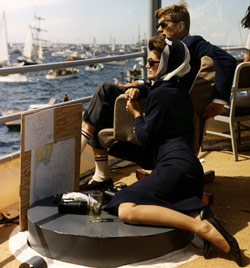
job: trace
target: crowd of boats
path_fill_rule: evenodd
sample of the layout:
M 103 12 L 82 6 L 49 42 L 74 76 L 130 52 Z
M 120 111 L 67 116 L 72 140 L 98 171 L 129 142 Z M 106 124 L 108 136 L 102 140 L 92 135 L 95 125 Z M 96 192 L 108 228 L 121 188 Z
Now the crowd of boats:
M 0 67 L 17 67 L 27 65 L 32 65 L 53 62 L 53 56 L 56 63 L 59 59 L 66 62 L 71 61 L 90 59 L 102 56 L 103 57 L 108 57 L 118 55 L 122 55 L 126 53 L 140 51 L 142 46 L 146 46 L 146 40 L 140 40 L 135 44 L 129 46 L 121 45 L 116 45 L 114 38 L 111 43 L 106 45 L 97 45 L 95 37 L 92 44 L 87 45 L 53 44 L 43 39 L 41 39 L 40 34 L 44 31 L 41 27 L 42 17 L 34 16 L 33 22 L 28 27 L 24 44 L 17 43 L 13 44 L 8 44 L 6 18 L 5 12 L 3 12 L 0 24 Z M 50 69 L 44 77 L 49 80 L 60 80 L 72 78 L 78 76 L 80 69 L 71 67 L 66 68 Z M 125 66 L 128 60 L 116 60 L 103 63 L 95 63 L 87 65 L 84 69 L 87 72 L 98 72 L 103 70 L 106 65 L 110 65 Z M 17 74 L 0 75 L 0 83 L 24 83 L 28 82 L 28 78 L 26 74 Z M 132 70 L 127 70 L 126 74 L 122 76 L 132 77 L 135 69 L 139 70 L 135 73 L 140 74 L 140 63 L 138 58 L 138 66 L 136 63 Z M 20 120 L 16 120 L 5 124 L 10 128 L 20 129 Z M 48 106 L 54 104 L 52 99 L 49 103 L 35 105 L 31 104 L 28 109 L 34 109 Z M 20 112 L 19 110 L 6 110 L 6 106 L 1 108 L 2 115 L 8 115 Z M 45 55 L 49 55 L 49 60 L 45 58 Z
M 121 55 L 127 52 L 140 51 L 142 45 L 146 46 L 146 40 L 140 40 L 135 44 L 128 47 L 121 45 L 117 46 L 114 38 L 110 44 L 101 46 L 97 45 L 95 37 L 92 44 L 86 45 L 51 44 L 47 40 L 41 39 L 40 34 L 44 31 L 41 27 L 41 22 L 43 18 L 34 15 L 34 21 L 28 27 L 24 44 L 8 44 L 7 34 L 6 17 L 5 12 L 3 12 L 0 25 L 0 66 L 2 67 L 21 66 L 26 65 L 41 64 L 47 62 L 44 56 L 44 52 L 50 51 L 51 57 L 62 58 L 66 61 L 80 60 L 103 56 Z M 65 79 L 73 77 L 79 73 L 79 69 L 75 68 L 63 68 L 61 69 L 57 69 L 49 70 L 46 79 Z M 27 76 L 23 74 L 12 74 L 4 76 L 0 76 L 0 82 L 27 82 Z M 93 72 L 102 70 L 105 66 L 103 64 L 97 63 L 85 67 L 85 71 Z M 125 65 L 127 61 L 122 61 L 108 62 L 104 64 L 121 65 Z M 18 55 L 12 64 L 10 61 L 10 54 L 18 54 Z

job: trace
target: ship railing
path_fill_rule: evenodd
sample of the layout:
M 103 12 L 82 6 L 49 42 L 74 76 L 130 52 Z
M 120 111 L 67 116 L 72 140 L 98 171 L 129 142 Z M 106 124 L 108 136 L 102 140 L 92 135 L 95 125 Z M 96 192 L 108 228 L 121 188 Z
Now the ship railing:
M 91 65 L 101 63 L 117 61 L 121 61 L 129 59 L 133 59 L 141 57 L 142 59 L 142 78 L 146 78 L 146 65 L 147 51 L 146 47 L 142 47 L 140 52 L 131 53 L 122 55 L 112 56 L 98 57 L 89 59 L 69 61 L 50 63 L 30 65 L 11 67 L 0 68 L 0 76 L 5 76 L 11 74 L 23 73 L 44 71 L 54 69 L 68 68 L 81 66 L 86 65 Z M 69 101 L 55 104 L 47 107 L 41 108 L 36 109 L 36 111 L 40 111 L 48 109 L 52 107 L 58 107 L 65 106 L 77 103 L 87 103 L 91 100 L 92 96 L 85 97 Z M 5 124 L 5 123 L 21 119 L 22 114 L 26 113 L 28 111 L 24 111 L 9 115 L 0 116 L 0 124 Z M 0 157 L 0 162 L 4 160 L 12 158 L 18 156 L 20 152 L 16 152 L 2 157 Z
M 245 46 L 222 46 L 221 48 L 226 51 L 241 50 L 247 50 Z

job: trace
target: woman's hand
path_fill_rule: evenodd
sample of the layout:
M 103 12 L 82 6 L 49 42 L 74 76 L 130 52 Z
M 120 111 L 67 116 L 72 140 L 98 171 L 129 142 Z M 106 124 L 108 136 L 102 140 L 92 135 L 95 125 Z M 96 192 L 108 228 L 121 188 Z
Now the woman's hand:
M 125 93 L 125 97 L 127 100 L 130 99 L 134 100 L 138 98 L 140 93 L 139 89 L 135 88 L 130 88 L 126 90 Z
M 126 111 L 127 111 L 134 116 L 135 119 L 136 117 L 141 116 L 140 110 L 140 106 L 136 100 L 128 99 L 127 102 L 126 107 Z

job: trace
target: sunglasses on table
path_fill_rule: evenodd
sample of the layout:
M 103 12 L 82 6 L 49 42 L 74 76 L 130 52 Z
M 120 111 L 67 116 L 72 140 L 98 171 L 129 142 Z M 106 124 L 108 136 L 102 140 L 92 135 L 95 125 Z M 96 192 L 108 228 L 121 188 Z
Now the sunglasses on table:
M 178 21 L 169 20 L 165 20 L 161 22 L 156 25 L 157 30 L 160 26 L 163 28 L 165 28 L 168 24 L 169 22 L 178 23 Z
M 161 62 L 158 60 L 159 61 L 155 61 L 150 58 L 148 60 L 147 58 L 147 63 L 148 63 L 150 67 L 154 66 L 155 64 Z

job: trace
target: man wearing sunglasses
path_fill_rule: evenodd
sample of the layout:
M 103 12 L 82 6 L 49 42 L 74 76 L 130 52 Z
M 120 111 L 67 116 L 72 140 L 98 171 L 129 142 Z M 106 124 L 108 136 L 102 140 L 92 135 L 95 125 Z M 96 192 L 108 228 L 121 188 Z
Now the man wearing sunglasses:
M 173 5 L 156 11 L 156 17 L 158 21 L 157 28 L 157 32 L 183 41 L 187 46 L 190 52 L 191 60 L 191 72 L 185 76 L 184 81 L 191 86 L 200 67 L 200 61 L 203 56 L 208 56 L 212 58 L 214 62 L 215 72 L 216 72 L 214 89 L 212 94 L 213 102 L 208 105 L 203 115 L 205 118 L 211 118 L 221 113 L 225 104 L 229 101 L 234 72 L 236 65 L 236 60 L 228 53 L 216 46 L 212 45 L 200 36 L 193 36 L 189 35 L 190 23 L 190 17 L 186 5 L 183 1 L 180 5 Z
M 188 84 L 190 89 L 200 67 L 201 57 L 207 55 L 213 59 L 216 73 L 214 89 L 212 94 L 213 102 L 208 105 L 203 115 L 206 118 L 210 118 L 221 113 L 225 104 L 229 99 L 234 72 L 236 65 L 236 60 L 228 53 L 216 46 L 212 45 L 200 36 L 189 36 L 190 18 L 187 6 L 183 0 L 179 5 L 173 5 L 156 11 L 156 17 L 158 21 L 157 29 L 158 33 L 181 40 L 186 44 L 190 52 L 191 60 L 190 62 L 191 70 L 181 81 Z M 125 94 L 128 98 L 138 98 L 138 96 L 143 96 L 142 88 L 146 88 L 141 83 L 148 83 L 148 81 L 136 81 L 132 84 L 120 86 L 108 83 L 103 83 L 99 85 L 84 115 L 82 127 L 82 152 L 88 142 L 93 148 L 96 166 L 95 174 L 85 187 L 86 190 L 100 188 L 104 188 L 112 186 L 112 179 L 110 179 L 107 150 L 102 148 L 98 139 L 98 133 L 101 129 L 113 127 L 113 115 L 115 99 L 121 94 Z M 150 153 L 141 152 L 139 147 L 135 148 L 134 144 L 118 142 L 112 145 L 109 153 L 117 157 L 135 162 L 147 169 L 153 169 L 152 164 L 147 157 Z M 147 62 L 151 65 L 155 63 L 149 58 Z M 134 87 L 127 90 L 130 86 Z

